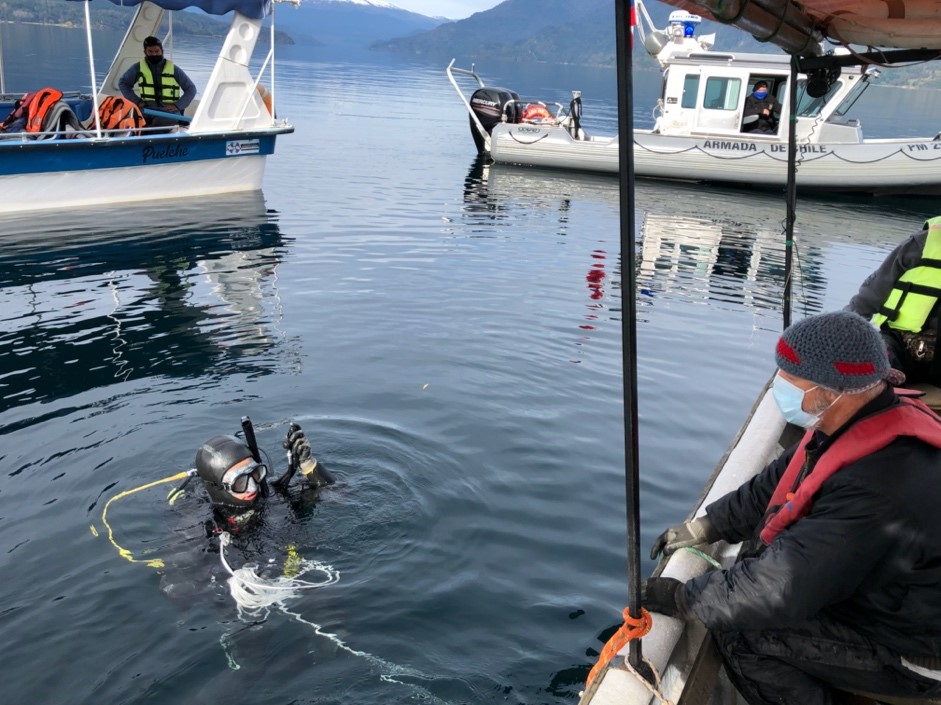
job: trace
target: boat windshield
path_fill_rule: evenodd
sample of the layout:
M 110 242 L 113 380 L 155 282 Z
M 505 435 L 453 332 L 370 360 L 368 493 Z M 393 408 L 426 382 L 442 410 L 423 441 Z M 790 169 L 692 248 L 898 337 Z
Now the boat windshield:
M 834 82 L 825 95 L 818 97 L 813 97 L 808 94 L 806 89 L 807 83 L 806 79 L 799 79 L 797 89 L 797 108 L 796 115 L 800 117 L 817 117 L 823 108 L 840 89 L 843 86 L 841 81 Z
M 856 84 L 853 88 L 834 111 L 831 117 L 843 117 L 853 106 L 870 84 L 867 75 Z

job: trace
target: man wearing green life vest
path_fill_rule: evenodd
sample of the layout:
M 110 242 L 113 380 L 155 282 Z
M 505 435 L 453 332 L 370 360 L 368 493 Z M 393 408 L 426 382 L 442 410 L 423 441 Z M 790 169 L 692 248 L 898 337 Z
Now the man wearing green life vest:
M 938 328 L 938 300 L 941 295 L 941 216 L 927 220 L 921 231 L 914 234 L 896 247 L 878 268 L 863 283 L 846 308 L 872 320 L 880 328 L 887 345 L 892 365 L 906 374 L 907 381 L 912 383 L 927 382 L 941 387 L 941 361 L 936 362 L 934 354 Z
M 158 38 L 151 36 L 144 39 L 143 44 L 145 56 L 139 63 L 130 67 L 119 79 L 119 87 L 124 98 L 136 104 L 143 109 L 157 110 L 165 113 L 182 114 L 196 96 L 196 86 L 180 68 L 164 58 L 162 43 Z M 148 126 L 160 127 L 178 125 L 178 121 L 169 118 L 152 116 L 145 113 Z

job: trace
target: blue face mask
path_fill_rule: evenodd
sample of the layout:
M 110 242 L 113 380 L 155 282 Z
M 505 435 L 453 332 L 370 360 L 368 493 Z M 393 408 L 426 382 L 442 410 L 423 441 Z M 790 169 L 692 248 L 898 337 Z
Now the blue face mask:
M 768 95 L 768 91 L 765 89 L 761 89 L 759 90 L 755 90 L 754 92 L 754 96 L 759 100 L 763 99 Z
M 802 407 L 804 396 L 807 392 L 814 390 L 817 386 L 805 391 L 783 378 L 779 374 L 774 377 L 772 388 L 773 397 L 786 421 L 806 429 L 816 428 L 820 421 L 820 416 L 814 415 L 804 411 Z

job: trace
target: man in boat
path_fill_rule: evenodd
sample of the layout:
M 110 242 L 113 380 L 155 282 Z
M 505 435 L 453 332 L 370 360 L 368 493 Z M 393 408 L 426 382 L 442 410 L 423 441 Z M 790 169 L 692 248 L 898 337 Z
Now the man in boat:
M 786 420 L 806 429 L 803 439 L 741 487 L 706 507 L 703 517 L 669 528 L 655 541 L 651 555 L 718 541 L 746 542 L 738 563 L 683 582 L 670 578 L 651 578 L 644 584 L 643 603 L 648 610 L 688 620 L 698 619 L 710 629 L 732 682 L 750 705 L 827 705 L 846 701 L 845 690 L 874 697 L 924 698 L 941 696 L 941 521 L 937 520 L 941 497 L 941 419 L 919 401 L 892 388 L 901 377 L 891 366 L 880 334 L 867 320 L 852 312 L 842 311 L 807 317 L 786 329 L 777 344 L 773 396 Z
M 779 102 L 769 91 L 768 82 L 759 79 L 754 86 L 753 93 L 746 97 L 744 104 L 742 131 L 763 134 L 776 134 L 781 111 L 781 106 Z
M 162 43 L 157 37 L 149 36 L 143 40 L 144 57 L 139 63 L 130 67 L 119 79 L 119 87 L 124 98 L 136 104 L 143 110 L 154 110 L 166 113 L 181 115 L 194 99 L 197 92 L 196 86 L 180 68 L 164 58 Z M 144 112 L 148 126 L 163 127 L 178 125 L 179 121 L 170 117 L 154 116 Z M 134 90 L 136 85 L 139 95 Z
M 941 294 L 941 216 L 926 221 L 920 231 L 912 235 L 894 249 L 877 269 L 863 283 L 846 308 L 872 320 L 879 328 L 887 345 L 891 364 L 905 373 L 908 381 L 914 383 L 929 383 L 941 387 L 941 361 L 936 362 L 934 353 L 937 335 L 939 310 L 938 301 Z

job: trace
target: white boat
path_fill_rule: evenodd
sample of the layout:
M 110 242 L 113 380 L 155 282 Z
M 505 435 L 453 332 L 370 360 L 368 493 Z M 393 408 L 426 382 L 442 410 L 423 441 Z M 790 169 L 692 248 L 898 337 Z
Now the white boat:
M 274 94 L 274 21 L 270 22 L 271 48 L 254 77 L 248 65 L 262 30 L 262 22 L 273 8 L 269 0 L 110 0 L 117 5 L 139 5 L 102 85 L 95 85 L 95 66 L 89 51 L 92 94 L 66 93 L 64 113 L 89 114 L 83 130 L 74 130 L 65 119 L 38 132 L 0 133 L 0 188 L 3 192 L 0 213 L 7 213 L 260 190 L 266 158 L 274 152 L 276 137 L 294 131 L 290 122 L 275 117 L 272 97 L 265 97 L 259 87 L 266 75 L 270 96 Z M 157 35 L 166 10 L 177 10 L 195 6 L 211 14 L 233 14 L 209 80 L 185 113 L 178 128 L 143 128 L 136 134 L 102 129 L 97 109 L 107 96 L 121 96 L 118 81 L 126 69 L 141 59 L 143 38 Z M 89 0 L 79 0 L 85 3 L 86 30 L 91 26 Z
M 656 31 L 640 0 L 635 4 L 651 31 L 641 33 L 645 45 L 663 69 L 663 82 L 653 129 L 634 129 L 634 168 L 637 176 L 775 187 L 787 184 L 788 120 L 796 115 L 797 186 L 806 190 L 875 193 L 935 194 L 941 191 L 941 134 L 919 138 L 865 139 L 860 123 L 846 114 L 880 72 L 874 68 L 846 67 L 839 71 L 798 74 L 796 110 L 789 100 L 790 56 L 717 52 L 710 49 L 714 36 L 694 36 L 700 17 L 684 11 L 672 12 L 668 28 Z M 575 90 L 569 106 L 521 97 L 510 89 L 487 86 L 474 67 L 461 69 L 452 60 L 446 73 L 468 111 L 471 131 L 479 152 L 488 153 L 494 162 L 571 170 L 618 173 L 618 136 L 587 135 L 581 124 L 581 95 Z M 749 121 L 743 114 L 745 100 L 758 80 L 766 81 L 782 107 L 775 134 L 748 133 Z M 473 79 L 477 84 L 468 98 L 456 79 L 457 75 Z

